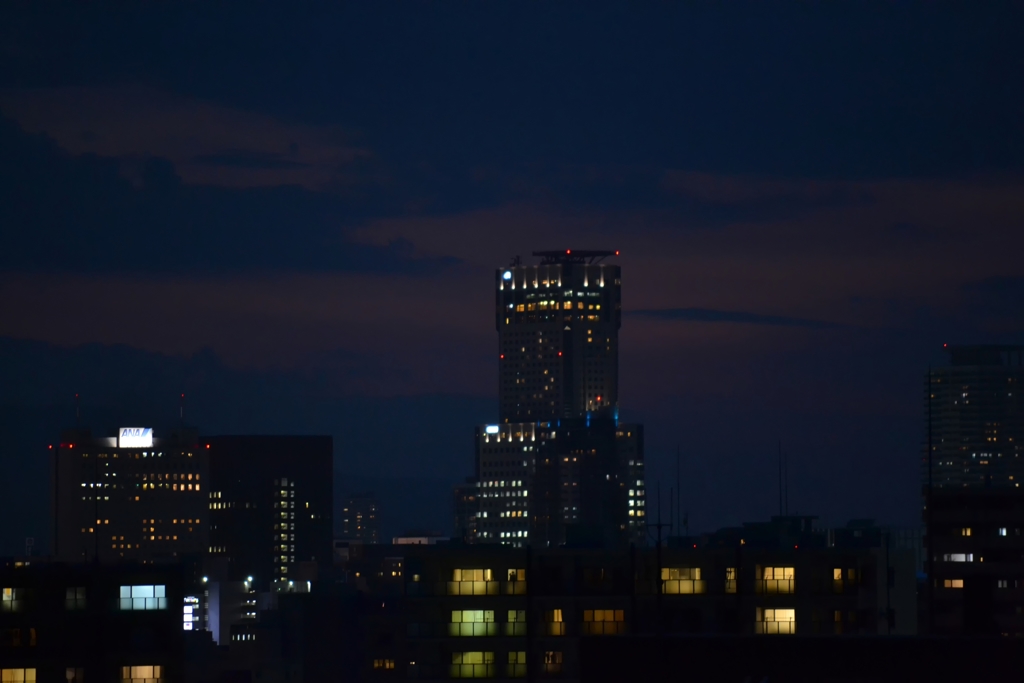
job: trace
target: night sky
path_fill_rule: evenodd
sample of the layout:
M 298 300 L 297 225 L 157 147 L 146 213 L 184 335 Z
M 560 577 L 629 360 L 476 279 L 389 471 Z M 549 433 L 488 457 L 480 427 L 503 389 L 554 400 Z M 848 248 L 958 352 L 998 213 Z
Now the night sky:
M 179 393 L 186 393 L 186 418 L 204 433 L 330 433 L 336 441 L 336 494 L 372 487 L 383 497 L 386 535 L 417 526 L 451 531 L 450 486 L 473 472 L 473 425 L 496 419 L 497 341 L 493 315 L 493 268 L 540 249 L 620 249 L 623 280 L 620 407 L 623 418 L 646 423 L 650 492 L 675 486 L 675 448 L 682 453 L 683 498 L 693 530 L 708 530 L 777 513 L 775 445 L 780 438 L 790 460 L 790 510 L 839 524 L 858 516 L 907 527 L 917 523 L 924 371 L 942 360 L 941 343 L 1024 343 L 1024 6 L 1017 3 L 476 2 L 327 3 L 315 10 L 282 3 L 69 3 L 5 3 L 0 10 L 0 431 L 0 552 L 19 553 L 26 535 L 48 543 L 47 445 L 76 420 L 73 393 L 81 393 L 82 421 L 98 431 L 129 424 L 167 428 L 177 423 Z

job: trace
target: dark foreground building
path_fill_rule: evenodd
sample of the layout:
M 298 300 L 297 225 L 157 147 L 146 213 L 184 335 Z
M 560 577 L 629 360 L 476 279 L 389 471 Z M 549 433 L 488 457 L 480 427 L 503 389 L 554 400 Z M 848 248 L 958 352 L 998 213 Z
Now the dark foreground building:
M 210 460 L 210 556 L 224 560 L 227 566 L 226 579 L 234 582 L 247 580 L 262 590 L 279 583 L 313 578 L 303 567 L 331 565 L 333 553 L 333 439 L 328 436 L 217 436 L 202 439 Z
M 0 570 L 1 601 L 0 608 L 0 665 L 4 683 L 175 683 L 182 680 L 184 657 L 182 580 L 178 566 L 130 565 L 113 566 L 9 563 Z
M 984 681 L 988 683 L 1019 681 L 1024 665 L 1024 650 L 1015 639 L 959 639 L 894 637 L 822 638 L 796 636 L 792 638 L 772 637 L 633 637 L 616 639 L 586 638 L 580 642 L 580 683 L 617 683 L 621 681 L 699 681 L 703 683 L 733 683 L 769 681 L 773 683 L 960 683 L 966 681 Z

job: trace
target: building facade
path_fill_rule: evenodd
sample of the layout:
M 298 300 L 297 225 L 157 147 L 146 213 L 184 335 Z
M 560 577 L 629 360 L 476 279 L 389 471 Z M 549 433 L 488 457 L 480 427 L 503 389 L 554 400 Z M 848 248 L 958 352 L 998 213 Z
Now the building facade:
M 1019 391 L 1024 380 L 1024 346 L 948 346 L 950 365 L 930 371 L 926 383 L 926 444 L 922 473 L 928 580 L 923 596 L 928 629 L 937 635 L 1024 635 L 1024 586 L 1018 585 L 1024 575 L 1024 491 L 1019 485 L 1024 476 L 1024 398 Z
M 6 683 L 85 683 L 95 681 L 116 681 L 122 683 L 174 683 L 183 679 L 183 596 L 180 571 L 173 565 L 144 565 L 129 562 L 116 565 L 45 563 L 34 561 L 30 564 L 6 563 L 0 570 L 0 669 Z
M 643 543 L 645 538 L 642 426 L 618 424 L 618 331 L 621 324 L 621 275 L 619 266 L 602 262 L 618 252 L 571 250 L 535 253 L 542 261 L 537 265 L 523 265 L 518 258 L 509 267 L 496 270 L 496 323 L 499 339 L 499 423 L 477 427 L 475 441 L 477 499 L 476 528 L 470 542 L 543 547 L 553 547 L 568 543 L 601 544 Z M 467 517 L 464 503 L 460 517 Z
M 249 580 L 262 591 L 273 585 L 286 585 L 289 581 L 307 580 L 313 568 L 333 564 L 333 442 L 330 436 L 215 436 L 202 440 L 210 458 L 210 488 L 207 501 L 210 518 L 209 555 L 223 560 L 225 574 L 217 578 L 232 581 Z
M 110 437 L 94 437 L 89 430 L 65 430 L 58 445 L 53 448 L 53 484 L 54 556 L 68 562 L 174 561 L 188 555 L 198 555 L 208 547 L 208 526 L 209 466 L 208 451 L 199 444 L 197 431 L 182 429 L 157 438 L 149 428 L 123 428 Z
M 521 265 L 518 260 L 508 267 L 496 270 L 496 302 L 495 317 L 499 340 L 499 423 L 548 421 L 583 415 L 589 412 L 614 413 L 618 405 L 618 332 L 621 322 L 620 266 L 600 262 L 617 252 L 565 251 L 534 253 L 542 258 L 540 265 Z
M 350 495 L 345 500 L 342 511 L 342 537 L 351 540 L 356 540 L 366 543 L 380 543 L 379 518 L 379 502 L 376 496 L 369 493 Z
M 949 366 L 931 370 L 927 384 L 926 411 L 930 416 L 931 484 L 934 489 L 985 488 L 1019 488 L 1024 474 L 1024 393 L 1020 390 L 1024 380 L 1024 346 L 955 346 L 947 348 L 950 358 Z M 927 456 L 923 465 L 923 482 L 927 487 L 929 480 Z

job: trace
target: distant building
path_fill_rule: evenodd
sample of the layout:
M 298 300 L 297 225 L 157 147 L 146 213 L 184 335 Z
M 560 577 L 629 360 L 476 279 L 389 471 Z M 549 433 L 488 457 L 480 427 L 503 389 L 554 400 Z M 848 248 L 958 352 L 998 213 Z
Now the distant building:
M 619 265 L 601 263 L 618 252 L 566 250 L 534 253 L 542 258 L 540 265 L 521 265 L 518 261 L 496 271 L 496 324 L 499 336 L 499 423 L 548 421 L 594 413 L 618 414 L 618 332 L 621 322 L 621 286 Z
M 931 481 L 934 489 L 989 488 L 1019 488 L 1024 475 L 1024 346 L 954 346 L 948 348 L 950 365 L 931 370 L 926 410 L 930 409 L 930 433 L 932 446 Z M 924 486 L 929 485 L 927 456 L 922 468 Z
M 479 503 L 479 486 L 475 477 L 469 477 L 461 484 L 454 487 L 453 494 L 455 515 L 454 524 L 454 537 L 462 540 L 467 543 L 476 543 L 478 532 L 478 519 L 480 510 Z
M 122 428 L 109 437 L 94 437 L 89 429 L 64 430 L 59 445 L 53 447 L 52 485 L 55 557 L 63 561 L 140 562 L 176 561 L 187 555 L 199 555 L 208 547 L 209 452 L 200 445 L 196 430 L 178 430 L 161 437 L 148 428 Z
M 364 543 L 375 544 L 380 542 L 379 521 L 379 501 L 372 493 L 350 495 L 345 501 L 342 513 L 342 536 L 346 539 L 360 541 Z
M 402 545 L 434 545 L 441 543 L 448 542 L 451 538 L 433 534 L 418 532 L 411 532 L 407 534 L 399 537 L 392 538 L 392 544 L 397 546 Z
M 618 332 L 621 322 L 621 279 L 619 266 L 601 263 L 618 252 L 569 250 L 534 253 L 542 259 L 540 265 L 523 265 L 518 258 L 510 266 L 496 270 L 496 324 L 499 335 L 499 423 L 477 427 L 475 442 L 477 498 L 476 529 L 469 542 L 496 543 L 514 546 L 554 547 L 566 544 L 606 545 L 644 542 L 646 535 L 643 426 L 618 424 Z M 457 518 L 469 519 L 464 500 Z
M 221 558 L 227 565 L 225 580 L 236 582 L 248 579 L 263 590 L 275 584 L 309 580 L 316 566 L 327 567 L 333 565 L 333 442 L 330 436 L 215 436 L 202 440 L 210 458 L 210 486 L 209 497 L 210 531 L 209 552 L 212 558 Z
M 927 556 L 924 569 L 929 574 L 923 595 L 928 628 L 937 635 L 1024 635 L 1024 603 L 1019 599 L 1020 579 L 1024 574 L 1024 490 L 1020 485 L 1024 472 L 1024 347 L 1018 346 L 949 346 L 950 365 L 930 371 L 926 401 L 926 440 L 931 443 L 930 457 L 926 447 L 922 470 Z

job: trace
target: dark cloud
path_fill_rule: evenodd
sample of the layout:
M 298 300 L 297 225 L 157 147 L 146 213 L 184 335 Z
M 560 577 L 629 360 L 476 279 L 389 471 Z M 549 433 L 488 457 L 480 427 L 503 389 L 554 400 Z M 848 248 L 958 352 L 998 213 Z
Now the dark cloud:
M 817 330 L 842 328 L 847 326 L 841 324 L 825 321 L 738 311 L 729 311 L 695 308 L 670 308 L 668 309 L 645 309 L 625 311 L 626 316 L 647 318 L 659 320 L 710 323 L 731 323 L 804 328 Z
M 455 258 L 417 256 L 414 246 L 400 240 L 382 247 L 347 241 L 345 229 L 370 215 L 386 213 L 371 190 L 365 198 L 347 199 L 294 187 L 238 189 L 184 185 L 170 162 L 158 157 L 106 158 L 93 155 L 69 156 L 43 135 L 28 135 L 11 121 L 0 117 L 0 145 L 5 151 L 0 160 L 0 209 L 4 216 L 0 268 L 8 271 L 121 272 L 148 273 L 176 272 L 223 273 L 240 271 L 353 271 L 430 274 L 459 265 Z
M 219 153 L 200 155 L 192 157 L 192 161 L 200 164 L 274 170 L 281 169 L 306 168 L 310 165 L 283 158 L 282 154 L 270 154 L 244 150 L 230 150 Z

